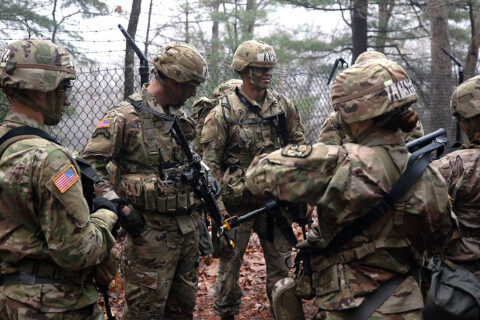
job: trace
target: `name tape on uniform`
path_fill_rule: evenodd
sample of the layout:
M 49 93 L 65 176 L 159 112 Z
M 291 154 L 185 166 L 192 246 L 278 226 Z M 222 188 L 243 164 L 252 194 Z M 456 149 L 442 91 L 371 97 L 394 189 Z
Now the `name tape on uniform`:
M 61 193 L 63 193 L 69 189 L 72 186 L 79 180 L 79 177 L 72 164 L 64 170 L 56 177 L 53 180 L 54 185 L 58 188 Z
M 276 62 L 277 60 L 276 55 L 273 53 L 257 53 L 257 61 L 272 62 Z
M 410 79 L 405 79 L 398 82 L 385 84 L 386 85 L 385 90 L 387 92 L 390 102 L 396 102 L 409 97 L 412 96 L 416 95 L 416 92 L 414 87 Z

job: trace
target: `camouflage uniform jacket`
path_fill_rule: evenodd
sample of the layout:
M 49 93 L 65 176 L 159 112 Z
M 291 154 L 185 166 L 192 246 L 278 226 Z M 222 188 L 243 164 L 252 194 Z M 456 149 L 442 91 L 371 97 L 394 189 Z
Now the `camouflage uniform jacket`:
M 21 140 L 10 145 L 5 151 L 0 161 L 0 210 L 2 218 L 0 222 L 0 265 L 2 275 L 22 271 L 42 277 L 68 281 L 63 284 L 10 285 L 0 287 L 1 291 L 11 299 L 24 303 L 44 312 L 60 312 L 80 309 L 96 302 L 99 296 L 93 284 L 92 269 L 104 259 L 114 244 L 114 240 L 109 231 L 116 220 L 115 214 L 105 209 L 101 209 L 91 215 L 83 195 L 81 182 L 78 178 L 81 173 L 73 158 L 65 148 L 37 136 Z M 0 136 L 4 135 L 12 128 L 22 126 L 42 128 L 37 122 L 21 114 L 9 112 L 0 128 Z M 57 179 L 68 169 L 74 178 L 61 185 Z
M 318 225 L 309 231 L 307 241 L 299 245 L 323 248 L 346 226 L 362 216 L 388 192 L 404 170 L 409 156 L 400 131 L 393 135 L 379 130 L 375 135 L 370 137 L 363 145 L 348 143 L 343 146 L 333 146 L 320 143 L 310 146 L 290 146 L 270 154 L 265 158 L 257 157 L 247 171 L 246 182 L 248 189 L 255 195 L 273 196 L 278 199 L 294 202 L 305 202 L 322 207 L 322 214 L 318 218 Z M 311 255 L 312 281 L 319 307 L 328 310 L 341 310 L 359 306 L 366 295 L 397 274 L 406 274 L 415 264 L 413 252 L 420 254 L 426 249 L 433 250 L 442 246 L 449 231 L 448 202 L 445 183 L 436 169 L 428 167 L 421 177 L 407 193 L 384 215 L 371 226 L 342 246 L 333 250 L 329 258 L 319 255 Z M 418 309 L 423 306 L 420 288 L 410 275 L 397 289 L 393 295 L 379 310 L 384 314 Z
M 203 159 L 213 172 L 216 178 L 222 185 L 222 196 L 219 200 L 219 207 L 223 210 L 224 206 L 222 198 L 228 208 L 241 206 L 245 210 L 258 207 L 258 203 L 251 198 L 251 194 L 245 189 L 245 171 L 255 156 L 267 152 L 271 152 L 282 147 L 283 143 L 270 122 L 260 120 L 257 114 L 248 109 L 241 101 L 234 91 L 222 98 L 219 104 L 210 113 L 205 119 L 201 140 L 204 149 L 203 154 Z M 260 113 L 264 117 L 280 112 L 285 111 L 288 132 L 290 143 L 304 143 L 304 128 L 296 108 L 289 99 L 267 88 L 263 105 L 260 106 L 258 102 L 249 99 L 250 102 Z M 240 88 L 239 93 L 246 97 L 245 93 Z
M 180 228 L 183 234 L 193 231 L 197 226 L 190 214 L 192 209 L 198 207 L 199 201 L 192 189 L 190 183 L 181 181 L 181 174 L 186 168 L 186 157 L 181 148 L 169 134 L 164 132 L 164 120 L 145 111 L 140 110 L 128 102 L 124 101 L 109 110 L 97 126 L 86 146 L 84 152 L 84 156 L 100 174 L 102 180 L 98 185 L 97 192 L 104 193 L 113 190 L 122 198 L 127 201 L 143 214 L 147 224 L 154 228 L 161 227 L 162 219 L 158 218 L 159 214 L 175 215 Z M 164 113 L 161 106 L 147 90 L 148 83 L 140 92 L 128 97 L 134 101 L 142 101 L 146 105 L 160 113 Z M 178 116 L 187 139 L 192 140 L 195 135 L 193 122 L 180 109 Z M 115 185 L 111 184 L 107 167 L 112 160 L 116 166 Z
M 334 111 L 326 118 L 323 124 L 318 138 L 318 142 L 324 143 L 328 145 L 342 145 L 346 143 L 352 142 L 350 137 L 348 137 L 342 124 L 340 118 L 339 113 Z M 406 143 L 410 142 L 423 136 L 424 136 L 424 132 L 422 123 L 418 120 L 415 128 L 411 132 L 407 133 L 403 133 Z
M 213 99 L 205 97 L 201 97 L 194 102 L 192 106 L 192 115 L 196 123 L 195 127 L 197 134 L 194 141 L 194 146 L 195 152 L 202 156 L 202 146 L 200 142 L 201 136 L 201 131 L 203 127 L 204 120 L 209 113 L 218 103 L 219 99 Z
M 463 150 L 458 150 L 448 154 L 432 163 L 440 172 L 447 183 L 449 196 L 451 197 L 453 211 L 458 221 L 460 232 L 455 232 L 447 247 L 446 254 L 447 258 L 459 261 L 472 261 L 480 259 L 480 187 L 479 183 L 480 169 L 480 145 L 476 144 L 466 145 Z

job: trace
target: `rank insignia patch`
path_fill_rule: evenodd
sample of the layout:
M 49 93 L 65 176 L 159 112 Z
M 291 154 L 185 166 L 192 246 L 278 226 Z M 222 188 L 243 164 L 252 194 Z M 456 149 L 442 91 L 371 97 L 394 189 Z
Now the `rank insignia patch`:
M 301 145 L 291 144 L 289 145 L 288 145 L 282 149 L 281 155 L 286 157 L 301 158 L 305 158 L 309 156 L 311 154 L 312 150 L 312 146 L 310 145 Z
M 63 172 L 53 179 L 53 182 L 62 194 L 66 191 L 79 180 L 79 177 L 72 164 L 70 166 L 66 168 Z
M 96 128 L 98 129 L 99 128 L 109 128 L 112 122 L 113 122 L 113 118 L 108 118 L 101 120 L 98 124 Z

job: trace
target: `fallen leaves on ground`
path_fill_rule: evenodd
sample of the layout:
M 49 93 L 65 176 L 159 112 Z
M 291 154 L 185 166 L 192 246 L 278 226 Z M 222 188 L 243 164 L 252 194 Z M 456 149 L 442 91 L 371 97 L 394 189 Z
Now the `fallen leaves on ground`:
M 276 319 L 270 313 L 270 307 L 266 293 L 266 276 L 265 263 L 261 246 L 257 236 L 252 234 L 246 251 L 244 257 L 240 271 L 240 284 L 243 294 L 241 310 L 235 320 L 255 320 L 259 319 L 272 320 Z M 199 267 L 199 279 L 197 299 L 194 315 L 194 319 L 203 320 L 208 320 L 221 319 L 213 312 L 214 296 L 214 288 L 218 267 L 218 259 L 214 259 L 210 257 L 203 257 Z M 125 303 L 123 283 L 121 276 L 117 275 L 110 285 L 110 302 L 112 310 L 116 316 L 116 320 L 121 320 L 121 316 Z M 316 308 L 313 300 L 304 302 L 303 307 L 308 320 L 316 313 Z M 116 245 L 119 250 L 123 250 L 123 242 L 118 242 Z M 104 307 L 104 302 L 102 298 L 99 302 Z M 296 234 L 300 233 L 297 227 Z

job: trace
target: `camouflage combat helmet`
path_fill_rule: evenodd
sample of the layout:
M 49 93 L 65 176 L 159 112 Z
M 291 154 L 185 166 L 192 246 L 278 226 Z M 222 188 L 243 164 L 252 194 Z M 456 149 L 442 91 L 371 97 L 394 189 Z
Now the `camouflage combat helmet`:
M 15 93 L 15 98 L 31 108 L 44 114 L 44 121 L 46 125 L 56 125 L 60 120 L 64 110 L 66 90 L 71 87 L 71 83 L 67 80 L 72 80 L 76 78 L 76 73 L 73 66 L 73 57 L 67 50 L 60 46 L 47 40 L 41 40 L 28 39 L 17 41 L 6 46 L 0 53 L 0 86 L 7 92 Z M 17 90 L 33 90 L 46 93 L 55 91 L 55 99 L 47 99 L 46 103 L 41 104 L 29 98 Z
M 269 45 L 264 42 L 255 40 L 248 40 L 240 44 L 235 52 L 231 66 L 234 71 L 240 72 L 249 66 L 272 68 L 276 66 L 277 60 L 275 52 L 272 46 Z
M 377 59 L 387 59 L 385 55 L 383 53 L 376 51 L 367 51 L 360 54 L 355 61 L 355 64 L 361 63 L 372 60 Z
M 6 46 L 0 53 L 0 87 L 5 88 L 27 89 L 46 92 L 55 90 L 64 79 L 75 79 L 76 75 L 73 65 L 73 59 L 70 53 L 62 47 L 47 40 L 39 40 L 28 39 L 14 42 Z
M 451 110 L 453 115 L 455 116 L 459 115 L 463 118 L 468 119 L 476 116 L 480 114 L 480 75 L 478 75 L 472 78 L 471 78 L 464 82 L 455 89 L 451 97 Z
M 208 73 L 208 69 L 207 62 L 203 56 L 193 47 L 184 42 L 176 42 L 163 45 L 159 52 L 154 57 L 152 63 L 154 68 L 166 76 L 180 83 L 183 83 L 191 81 L 200 84 L 206 80 Z
M 336 78 L 332 87 L 332 103 L 335 110 L 339 111 L 343 122 L 352 123 L 369 119 L 374 118 L 404 105 L 414 103 L 417 99 L 417 95 L 412 83 L 409 78 L 404 69 L 395 62 L 385 59 L 376 59 L 358 64 L 355 64 L 341 72 Z
M 231 79 L 222 83 L 215 88 L 211 95 L 211 99 L 217 99 L 228 93 L 233 91 L 237 86 L 241 86 L 243 82 L 242 80 L 238 79 Z

